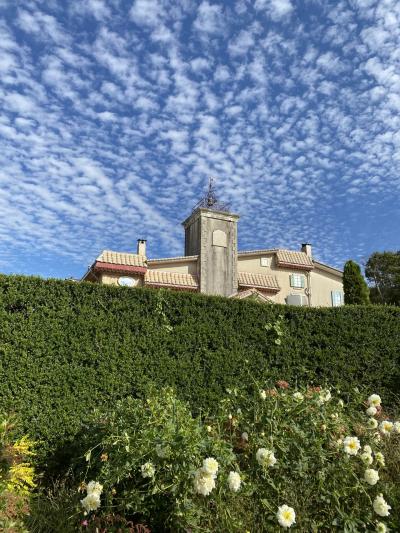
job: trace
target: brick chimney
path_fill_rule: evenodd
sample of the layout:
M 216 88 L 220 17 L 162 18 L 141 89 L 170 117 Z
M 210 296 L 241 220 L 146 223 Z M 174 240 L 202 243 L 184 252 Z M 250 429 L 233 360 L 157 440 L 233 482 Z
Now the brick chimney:
M 146 257 L 146 242 L 148 242 L 144 239 L 138 239 L 137 242 L 137 254 L 142 256 Z
M 311 244 L 307 243 L 303 243 L 301 247 L 301 251 L 303 252 L 312 259 L 312 248 Z

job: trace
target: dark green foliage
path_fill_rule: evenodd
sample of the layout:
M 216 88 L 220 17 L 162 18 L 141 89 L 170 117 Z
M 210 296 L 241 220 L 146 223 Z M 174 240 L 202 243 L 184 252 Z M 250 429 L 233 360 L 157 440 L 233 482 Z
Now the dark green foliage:
M 33 438 L 42 440 L 42 453 L 65 451 L 65 443 L 71 441 L 71 451 L 76 433 L 84 433 L 94 408 L 112 405 L 119 397 L 144 394 L 152 381 L 157 387 L 174 386 L 181 398 L 189 401 L 194 411 L 215 407 L 228 386 L 250 384 L 249 373 L 270 386 L 278 378 L 292 383 L 337 384 L 346 392 L 360 383 L 387 399 L 400 390 L 400 309 L 386 306 L 361 306 L 319 309 L 273 305 L 192 294 L 146 289 L 132 289 L 13 276 L 0 276 L 0 410 L 13 410 L 21 415 L 26 429 Z M 280 345 L 266 325 L 276 326 L 278 320 L 282 332 Z
M 365 305 L 369 304 L 369 289 L 361 273 L 360 266 L 355 262 L 350 260 L 345 263 L 343 275 L 344 300 L 345 304 Z
M 372 302 L 382 304 L 400 305 L 400 251 L 395 252 L 376 252 L 371 255 L 367 262 L 365 271 L 367 279 L 373 286 L 370 293 Z

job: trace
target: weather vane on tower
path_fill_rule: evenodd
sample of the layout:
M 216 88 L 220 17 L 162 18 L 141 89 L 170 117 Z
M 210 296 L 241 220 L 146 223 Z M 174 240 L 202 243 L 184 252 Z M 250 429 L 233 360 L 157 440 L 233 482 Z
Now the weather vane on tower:
M 205 195 L 195 206 L 193 210 L 200 208 L 205 208 L 218 211 L 229 211 L 229 205 L 221 202 L 217 199 L 215 187 L 215 180 L 213 177 L 209 177 L 208 187 L 207 191 Z

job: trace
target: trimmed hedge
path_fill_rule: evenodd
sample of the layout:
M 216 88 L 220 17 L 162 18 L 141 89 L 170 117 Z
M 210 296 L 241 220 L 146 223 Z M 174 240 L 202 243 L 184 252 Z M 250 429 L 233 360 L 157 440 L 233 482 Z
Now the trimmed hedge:
M 360 384 L 391 401 L 400 388 L 400 308 L 379 306 L 327 308 L 298 308 L 167 291 L 122 288 L 17 276 L 0 276 L 0 409 L 17 411 L 22 417 L 25 428 L 35 439 L 41 439 L 43 453 L 51 452 L 69 442 L 83 428 L 94 408 L 113 404 L 117 398 L 143 394 L 151 381 L 157 386 L 170 385 L 175 387 L 179 396 L 189 401 L 194 410 L 207 409 L 216 404 L 227 387 L 249 383 L 251 376 L 264 380 L 284 379 L 292 383 L 338 384 L 345 392 Z M 266 324 L 275 324 L 282 315 L 282 345 L 275 343 L 278 337 L 274 328 L 266 329 Z

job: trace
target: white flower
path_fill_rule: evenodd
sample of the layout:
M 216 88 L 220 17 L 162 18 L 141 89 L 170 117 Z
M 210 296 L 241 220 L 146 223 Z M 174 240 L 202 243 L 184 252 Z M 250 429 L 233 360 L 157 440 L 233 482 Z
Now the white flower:
M 344 407 L 344 403 L 342 399 L 339 399 L 338 401 L 338 405 L 342 408 Z
M 382 522 L 378 522 L 376 526 L 376 532 L 379 533 L 387 533 L 388 531 L 387 526 Z
M 302 402 L 304 399 L 304 397 L 302 393 L 300 392 L 296 392 L 293 394 L 293 398 L 298 402 Z
M 261 399 L 264 400 L 266 399 L 267 395 L 265 391 L 266 390 L 260 390 L 259 394 Z
M 374 418 L 369 418 L 367 422 L 367 427 L 370 429 L 376 429 L 378 426 L 378 421 Z
M 228 480 L 228 484 L 231 491 L 236 492 L 240 489 L 241 481 L 240 475 L 236 472 L 232 471 L 229 473 Z
M 368 405 L 371 406 L 376 407 L 381 405 L 381 398 L 380 396 L 376 394 L 372 394 L 368 399 Z
M 246 442 L 248 442 L 249 438 L 249 437 L 247 432 L 243 432 L 241 436 L 241 439 Z
M 375 459 L 378 465 L 379 465 L 383 467 L 385 466 L 385 460 L 384 456 L 382 452 L 377 452 L 375 455 Z
M 209 434 L 212 430 L 212 427 L 208 425 L 206 428 L 207 432 L 209 432 Z
M 332 396 L 331 397 L 331 392 L 327 389 L 322 389 L 319 393 L 317 401 L 318 405 L 322 405 L 330 400 Z
M 257 462 L 264 468 L 267 468 L 276 464 L 277 460 L 275 457 L 273 452 L 264 448 L 259 448 L 256 454 L 256 458 Z
M 393 432 L 399 434 L 400 432 L 400 421 L 396 421 L 395 423 L 394 421 L 393 428 Z
M 332 413 L 331 415 L 331 419 L 336 420 L 334 419 L 338 419 L 339 416 L 338 413 Z
M 229 414 L 228 417 L 229 420 L 232 420 L 232 414 Z
M 143 478 L 150 478 L 154 477 L 155 471 L 154 465 L 150 462 L 147 462 L 141 466 L 141 473 Z
M 349 436 L 345 438 L 343 443 L 344 449 L 345 452 L 350 455 L 357 455 L 358 451 L 360 447 L 360 442 L 358 438 L 356 437 L 351 437 Z
M 372 406 L 371 406 L 366 410 L 366 414 L 369 416 L 373 416 L 376 415 L 377 411 L 376 407 Z
M 387 504 L 382 494 L 379 494 L 375 499 L 373 503 L 373 508 L 376 514 L 380 516 L 385 517 L 389 515 L 390 513 L 391 506 Z
M 99 482 L 95 481 L 91 481 L 87 484 L 86 491 L 87 489 L 87 494 L 96 494 L 101 495 L 103 488 L 103 487 Z
M 375 485 L 379 479 L 379 474 L 377 470 L 371 469 L 369 468 L 368 470 L 367 468 L 364 474 L 364 479 L 367 483 L 371 485 Z
M 363 447 L 363 451 L 368 454 L 372 454 L 372 449 L 370 445 L 364 445 Z
M 296 517 L 294 509 L 285 504 L 285 505 L 280 506 L 278 509 L 277 516 L 278 522 L 284 529 L 291 527 L 295 522 L 295 517 Z
M 219 465 L 215 458 L 210 457 L 205 459 L 204 458 L 203 463 L 202 470 L 204 473 L 215 477 L 218 471 Z
M 373 439 L 375 443 L 379 443 L 382 439 L 382 438 L 379 432 L 377 432 L 373 435 Z
M 364 464 L 369 465 L 371 465 L 373 461 L 373 458 L 371 454 L 372 453 L 364 452 L 360 455 L 360 457 Z
M 81 500 L 81 504 L 84 508 L 86 512 L 94 511 L 98 509 L 100 506 L 100 494 L 97 492 L 89 492 L 85 498 Z
M 215 487 L 215 476 L 206 473 L 203 469 L 196 470 L 194 481 L 194 486 L 195 492 L 200 494 L 204 496 L 208 496 Z
M 387 420 L 385 420 L 380 423 L 379 428 L 382 434 L 383 433 L 385 435 L 389 435 L 393 429 L 393 423 Z

